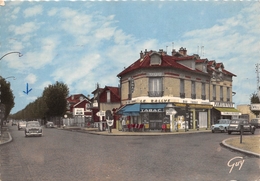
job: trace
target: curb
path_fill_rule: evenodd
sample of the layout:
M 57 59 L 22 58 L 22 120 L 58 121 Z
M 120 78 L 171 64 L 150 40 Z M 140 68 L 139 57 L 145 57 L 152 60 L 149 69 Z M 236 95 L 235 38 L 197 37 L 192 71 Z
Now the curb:
M 235 147 L 232 146 L 226 143 L 226 141 L 233 139 L 236 139 L 234 138 L 230 138 L 223 140 L 220 144 L 220 145 L 232 150 L 236 151 L 249 155 L 260 158 L 260 154 L 245 150 Z
M 206 133 L 211 132 L 208 130 L 201 131 L 181 132 L 159 132 L 155 133 L 151 132 L 127 132 L 123 133 L 121 132 L 119 133 L 115 132 L 109 133 L 106 131 L 93 131 L 82 129 L 70 129 L 67 128 L 63 129 L 58 129 L 61 130 L 72 131 L 77 132 L 91 134 L 95 135 L 108 136 L 165 136 L 169 135 L 184 134 L 191 134 Z
M 10 139 L 6 141 L 1 143 L 0 145 L 3 145 L 9 143 L 13 140 L 11 135 L 8 131 L 9 138 Z

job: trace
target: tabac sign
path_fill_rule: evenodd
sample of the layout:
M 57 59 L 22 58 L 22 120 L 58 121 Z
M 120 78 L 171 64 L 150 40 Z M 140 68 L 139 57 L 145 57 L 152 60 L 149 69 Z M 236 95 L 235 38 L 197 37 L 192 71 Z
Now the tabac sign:
M 260 104 L 251 104 L 251 108 L 250 106 L 251 111 L 260 111 Z
M 159 112 L 164 112 L 163 108 L 151 108 L 149 109 L 145 108 L 141 108 L 140 112 L 156 112 L 154 113 Z

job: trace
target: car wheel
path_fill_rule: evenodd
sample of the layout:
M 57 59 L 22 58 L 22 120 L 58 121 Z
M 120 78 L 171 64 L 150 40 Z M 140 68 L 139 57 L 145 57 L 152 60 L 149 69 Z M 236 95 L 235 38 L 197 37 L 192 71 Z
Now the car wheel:
M 251 132 L 253 135 L 255 133 L 255 129 L 254 128 Z
M 212 134 L 213 133 L 216 131 L 212 130 Z
M 227 128 L 224 128 L 224 132 L 226 133 L 227 132 Z
M 231 131 L 228 131 L 229 136 L 231 133 Z

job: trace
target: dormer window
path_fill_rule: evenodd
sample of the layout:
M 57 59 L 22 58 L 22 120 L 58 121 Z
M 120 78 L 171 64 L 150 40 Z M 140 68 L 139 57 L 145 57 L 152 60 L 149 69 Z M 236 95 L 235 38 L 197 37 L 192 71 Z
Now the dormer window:
M 161 65 L 161 59 L 159 55 L 157 54 L 152 54 L 150 59 L 150 63 L 151 67 L 153 65 Z

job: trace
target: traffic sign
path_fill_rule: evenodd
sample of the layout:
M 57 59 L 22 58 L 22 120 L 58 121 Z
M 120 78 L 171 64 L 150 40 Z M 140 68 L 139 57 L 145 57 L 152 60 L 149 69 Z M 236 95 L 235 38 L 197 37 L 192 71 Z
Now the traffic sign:
M 105 116 L 105 111 L 100 111 L 96 113 L 96 115 L 102 117 L 100 116 Z

